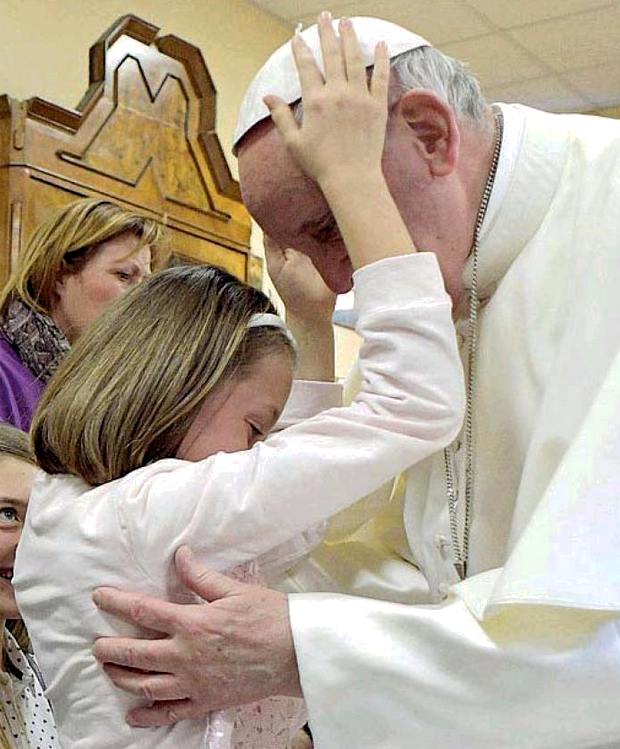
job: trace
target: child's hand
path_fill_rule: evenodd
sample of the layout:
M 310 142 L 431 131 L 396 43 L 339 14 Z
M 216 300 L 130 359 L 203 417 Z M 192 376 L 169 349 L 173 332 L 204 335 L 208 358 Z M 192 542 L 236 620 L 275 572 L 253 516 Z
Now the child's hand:
M 287 319 L 292 316 L 311 325 L 326 321 L 331 322 L 336 299 L 336 295 L 329 289 L 308 257 L 294 249 L 281 247 L 267 236 L 264 236 L 264 243 L 267 267 L 271 279 L 287 310 Z
M 386 45 L 382 43 L 376 47 L 373 75 L 369 84 L 355 31 L 349 19 L 342 19 L 339 26 L 340 38 L 334 32 L 330 15 L 322 12 L 318 22 L 325 72 L 324 80 L 313 55 L 301 36 L 296 35 L 291 42 L 301 84 L 303 107 L 303 125 L 298 126 L 288 105 L 276 96 L 265 96 L 265 103 L 270 110 L 272 118 L 290 151 L 306 174 L 324 187 L 334 177 L 341 178 L 344 169 L 347 180 L 368 179 L 369 175 L 381 174 L 381 160 L 384 144 L 387 119 L 387 98 L 389 75 L 389 58 Z
M 276 96 L 265 96 L 265 104 L 269 107 L 273 121 L 289 150 L 306 174 L 317 182 L 335 218 L 353 267 L 357 269 L 386 258 L 407 254 L 415 250 L 411 235 L 392 197 L 382 171 L 382 157 L 385 139 L 388 113 L 389 57 L 386 45 L 381 43 L 376 46 L 373 73 L 369 84 L 359 44 L 350 20 L 345 19 L 340 22 L 340 38 L 335 34 L 329 14 L 323 12 L 319 18 L 319 34 L 325 70 L 325 79 L 321 74 L 313 54 L 299 35 L 292 40 L 292 47 L 300 80 L 304 112 L 303 124 L 298 126 L 288 105 Z

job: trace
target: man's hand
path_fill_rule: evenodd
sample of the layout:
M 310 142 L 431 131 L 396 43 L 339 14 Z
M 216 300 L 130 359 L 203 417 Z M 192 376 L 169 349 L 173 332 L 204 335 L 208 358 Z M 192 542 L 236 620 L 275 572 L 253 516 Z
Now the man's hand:
M 171 724 L 184 719 L 196 719 L 215 709 L 222 709 L 254 701 L 278 694 L 302 696 L 288 614 L 288 603 L 285 595 L 262 587 L 240 583 L 204 567 L 194 560 L 188 547 L 183 547 L 176 553 L 175 562 L 179 577 L 188 588 L 198 594 L 207 603 L 194 605 L 173 604 L 143 595 L 123 592 L 110 588 L 99 588 L 92 597 L 99 608 L 138 626 L 164 634 L 163 639 L 101 638 L 95 643 L 94 653 L 116 686 L 154 704 L 132 710 L 127 717 L 131 724 L 145 727 Z

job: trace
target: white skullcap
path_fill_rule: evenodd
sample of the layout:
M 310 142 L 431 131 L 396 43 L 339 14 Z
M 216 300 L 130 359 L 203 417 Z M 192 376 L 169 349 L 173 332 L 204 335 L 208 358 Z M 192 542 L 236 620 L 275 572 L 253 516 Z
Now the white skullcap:
M 273 53 L 257 74 L 247 90 L 241 105 L 233 141 L 233 148 L 237 145 L 243 136 L 255 125 L 269 116 L 269 112 L 263 102 L 264 96 L 270 94 L 277 95 L 290 105 L 301 98 L 300 84 L 289 41 Z M 382 41 L 386 42 L 391 59 L 409 50 L 432 45 L 422 37 L 396 24 L 380 19 L 368 17 L 353 17 L 352 21 L 361 47 L 363 57 L 366 67 L 373 65 L 376 44 Z M 321 69 L 323 65 L 317 24 L 301 32 L 303 38 L 313 52 Z M 337 30 L 338 21 L 334 19 L 333 23 Z

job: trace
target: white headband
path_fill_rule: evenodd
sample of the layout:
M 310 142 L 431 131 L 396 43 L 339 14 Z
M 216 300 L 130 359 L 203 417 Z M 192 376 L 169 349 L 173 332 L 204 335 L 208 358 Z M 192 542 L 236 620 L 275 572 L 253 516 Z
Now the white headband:
M 302 97 L 297 72 L 289 41 L 273 53 L 257 74 L 247 90 L 241 105 L 233 141 L 234 149 L 245 134 L 259 122 L 269 117 L 269 112 L 263 102 L 263 97 L 268 94 L 275 94 L 291 105 Z M 352 21 L 360 44 L 364 61 L 367 67 L 372 65 L 374 61 L 375 47 L 379 41 L 387 42 L 390 59 L 410 50 L 431 45 L 424 38 L 397 25 L 381 19 L 366 17 L 353 17 Z M 313 25 L 300 33 L 313 52 L 321 69 L 323 65 L 317 26 Z M 333 20 L 334 25 L 337 29 L 338 20 Z
M 293 335 L 282 319 L 278 315 L 270 313 L 257 313 L 252 316 L 247 324 L 247 328 L 266 327 L 274 327 L 280 329 L 285 334 L 296 353 L 298 351 L 298 345 Z

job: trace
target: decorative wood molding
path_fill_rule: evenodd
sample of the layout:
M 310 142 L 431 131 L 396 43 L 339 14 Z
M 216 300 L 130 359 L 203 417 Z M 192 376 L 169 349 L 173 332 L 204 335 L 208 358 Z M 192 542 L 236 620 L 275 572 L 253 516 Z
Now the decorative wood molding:
M 79 196 L 101 196 L 163 218 L 169 226 L 172 244 L 180 255 L 222 265 L 245 280 L 248 276 L 250 218 L 241 203 L 239 185 L 233 178 L 215 129 L 217 92 L 199 48 L 173 35 L 158 36 L 159 28 L 131 14 L 120 17 L 92 46 L 89 53 L 89 86 L 76 109 L 69 109 L 37 97 L 22 103 L 0 95 L 0 180 L 6 189 L 8 205 L 21 205 L 19 235 L 12 232 L 12 211 L 5 211 L 4 224 L 0 218 L 0 232 L 4 232 L 4 248 L 14 247 L 16 235 L 23 241 L 50 210 Z M 0 277 L 6 275 L 10 258 L 0 258 Z
M 49 125 L 64 129 L 71 133 L 76 133 L 82 123 L 82 114 L 75 110 L 70 110 L 38 97 L 33 97 L 25 102 L 26 111 L 28 116 L 34 119 L 37 119 Z

